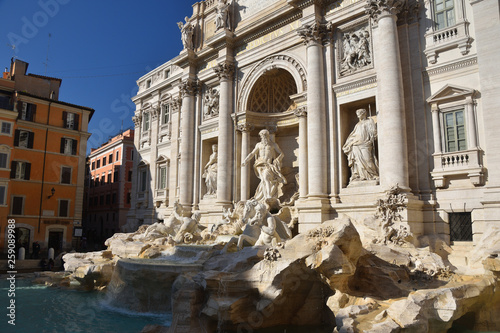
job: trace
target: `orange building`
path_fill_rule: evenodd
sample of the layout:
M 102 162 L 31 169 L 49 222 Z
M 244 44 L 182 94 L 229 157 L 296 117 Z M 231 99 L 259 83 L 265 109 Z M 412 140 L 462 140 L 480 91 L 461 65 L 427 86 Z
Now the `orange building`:
M 27 254 L 32 252 L 32 243 L 38 241 L 43 251 L 53 247 L 56 252 L 71 249 L 74 236 L 78 236 L 81 229 L 86 147 L 89 136 L 88 124 L 93 114 L 94 109 L 58 101 L 61 79 L 32 74 L 27 74 L 28 63 L 18 60 L 12 60 L 10 72 L 4 72 L 0 82 L 0 226 L 2 233 L 0 239 L 0 249 L 6 252 L 7 220 L 15 220 L 17 247 L 24 246 Z
M 84 232 L 90 246 L 102 247 L 104 241 L 115 233 L 119 231 L 122 225 L 126 223 L 127 214 L 130 208 L 131 196 L 133 160 L 135 152 L 134 141 L 134 130 L 127 130 L 114 137 L 97 149 L 92 149 L 87 161 L 89 171 L 87 177 L 84 208 Z

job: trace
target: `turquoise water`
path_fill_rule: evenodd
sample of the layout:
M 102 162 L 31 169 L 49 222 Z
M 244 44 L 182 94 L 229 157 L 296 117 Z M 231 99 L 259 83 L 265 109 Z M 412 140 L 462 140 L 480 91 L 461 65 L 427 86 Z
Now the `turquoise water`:
M 106 306 L 104 293 L 92 292 L 86 292 L 49 288 L 44 286 L 32 285 L 29 280 L 21 279 L 16 279 L 16 292 L 15 296 L 16 308 L 16 326 L 8 324 L 7 309 L 9 305 L 8 288 L 8 282 L 4 278 L 0 283 L 0 309 L 0 333 L 85 333 L 89 332 L 96 333 L 138 333 L 147 325 L 154 324 L 169 325 L 172 319 L 165 315 L 128 313 L 124 311 Z

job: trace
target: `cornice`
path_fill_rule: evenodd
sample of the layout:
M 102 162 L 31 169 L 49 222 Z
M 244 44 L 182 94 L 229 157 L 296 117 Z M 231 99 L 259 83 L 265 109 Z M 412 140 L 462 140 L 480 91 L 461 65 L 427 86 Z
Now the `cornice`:
M 430 69 L 423 71 L 424 78 L 428 80 L 429 80 L 430 77 L 448 72 L 454 71 L 463 68 L 470 67 L 476 65 L 477 65 L 477 57 L 473 57 L 471 58 L 455 62 L 441 66 Z

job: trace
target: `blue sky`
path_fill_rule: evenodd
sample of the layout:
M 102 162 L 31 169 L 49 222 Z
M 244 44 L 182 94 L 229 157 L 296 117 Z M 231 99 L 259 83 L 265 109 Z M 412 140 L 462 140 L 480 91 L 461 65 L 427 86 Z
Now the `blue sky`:
M 124 0 L 0 0 L 0 12 L 2 16 L 0 23 L 0 65 L 2 70 L 6 67 L 10 67 L 10 60 L 14 54 L 20 59 L 29 63 L 28 72 L 61 78 L 62 82 L 59 99 L 63 101 L 94 108 L 96 111 L 89 125 L 89 132 L 93 133 L 88 143 L 89 148 L 97 147 L 111 136 L 119 132 L 123 122 L 123 129 L 133 126 L 132 118 L 135 108 L 130 99 L 137 91 L 136 80 L 152 69 L 178 55 L 182 48 L 179 29 L 176 22 L 183 21 L 184 17 L 192 15 L 192 5 L 197 1 L 147 0 L 140 1 Z M 16 45 L 15 52 L 9 45 Z M 45 65 L 48 53 L 48 66 Z

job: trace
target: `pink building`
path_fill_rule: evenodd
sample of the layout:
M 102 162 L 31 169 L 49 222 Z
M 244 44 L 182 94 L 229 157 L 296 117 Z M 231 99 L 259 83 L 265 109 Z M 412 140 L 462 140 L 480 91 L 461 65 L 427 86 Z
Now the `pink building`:
M 121 226 L 126 223 L 126 218 L 131 202 L 132 175 L 134 152 L 134 130 L 127 130 L 114 137 L 97 149 L 92 149 L 87 161 L 87 174 L 86 191 L 84 207 L 84 230 L 89 244 L 95 244 L 99 247 L 109 237 L 120 230 Z

